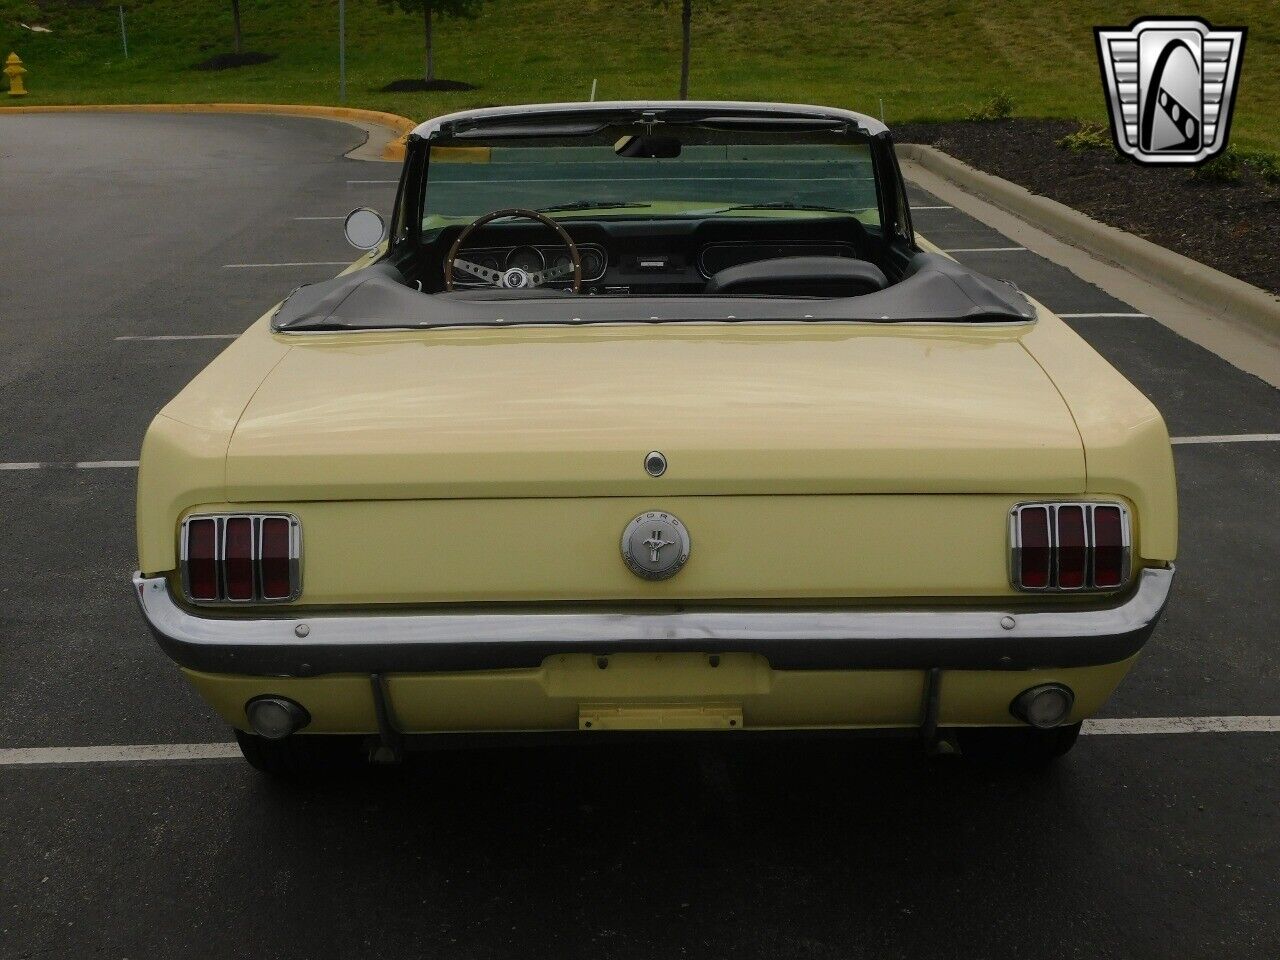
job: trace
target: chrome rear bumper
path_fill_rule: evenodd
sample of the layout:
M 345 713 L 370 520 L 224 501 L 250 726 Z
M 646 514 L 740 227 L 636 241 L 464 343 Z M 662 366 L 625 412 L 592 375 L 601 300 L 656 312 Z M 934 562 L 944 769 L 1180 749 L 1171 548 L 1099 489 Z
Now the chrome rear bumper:
M 165 652 L 181 666 L 199 670 L 251 675 L 304 676 L 332 673 L 429 672 L 535 667 L 549 656 L 566 653 L 606 654 L 627 651 L 745 652 L 762 654 L 775 669 L 938 668 L 967 669 L 1019 669 L 1094 665 L 1124 660 L 1144 646 L 1167 602 L 1174 573 L 1173 567 L 1143 569 L 1132 592 L 1107 604 L 989 608 L 678 608 L 573 606 L 456 608 L 429 611 L 340 613 L 270 610 L 248 616 L 189 610 L 174 599 L 165 578 L 133 575 L 134 592 L 148 624 Z

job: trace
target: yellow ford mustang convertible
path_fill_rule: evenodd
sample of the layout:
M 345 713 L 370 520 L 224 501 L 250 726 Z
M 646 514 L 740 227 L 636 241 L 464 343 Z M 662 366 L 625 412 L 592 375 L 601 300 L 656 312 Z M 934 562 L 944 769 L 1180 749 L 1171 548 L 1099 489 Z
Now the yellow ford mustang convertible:
M 283 775 L 381 758 L 464 734 L 616 736 L 618 731 L 917 731 L 927 745 L 1038 761 L 1063 754 L 1133 664 L 1169 597 L 1176 543 L 1175 483 L 1167 429 L 1154 407 L 1058 318 L 1010 284 L 973 273 L 916 236 L 889 132 L 875 119 L 838 109 L 741 103 L 581 103 L 470 111 L 424 123 L 412 134 L 390 222 L 365 209 L 348 218 L 348 238 L 369 252 L 338 278 L 300 288 L 253 325 L 157 415 L 145 438 L 139 480 L 137 601 L 161 646 L 229 725 L 252 765 Z

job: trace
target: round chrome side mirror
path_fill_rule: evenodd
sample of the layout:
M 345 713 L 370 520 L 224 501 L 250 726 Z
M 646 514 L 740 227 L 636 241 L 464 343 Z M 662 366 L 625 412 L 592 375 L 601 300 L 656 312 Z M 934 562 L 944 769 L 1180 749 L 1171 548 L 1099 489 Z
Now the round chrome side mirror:
M 354 210 L 347 216 L 344 225 L 344 231 L 347 241 L 357 249 L 370 250 L 378 246 L 384 238 L 386 228 L 382 217 L 375 211 L 369 208 L 362 207 Z

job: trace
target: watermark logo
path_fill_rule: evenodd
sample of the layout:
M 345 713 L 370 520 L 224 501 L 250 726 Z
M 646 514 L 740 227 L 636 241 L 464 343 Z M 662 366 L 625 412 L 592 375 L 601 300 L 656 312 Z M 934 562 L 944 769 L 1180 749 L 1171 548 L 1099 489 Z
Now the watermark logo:
M 1094 30 L 1116 147 L 1140 163 L 1156 165 L 1195 165 L 1220 154 L 1226 147 L 1246 34 L 1245 27 L 1214 28 L 1200 18 L 1148 17 L 1135 20 L 1128 28 L 1098 27 Z

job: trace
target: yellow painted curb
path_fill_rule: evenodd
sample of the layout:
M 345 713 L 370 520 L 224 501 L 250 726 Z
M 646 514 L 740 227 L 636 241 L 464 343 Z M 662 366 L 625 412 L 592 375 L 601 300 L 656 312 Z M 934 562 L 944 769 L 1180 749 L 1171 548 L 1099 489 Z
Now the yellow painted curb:
M 320 105 L 290 105 L 251 103 L 192 103 L 178 104 L 150 103 L 146 104 L 31 105 L 0 107 L 0 115 L 15 113 L 20 114 L 78 112 L 181 113 L 255 113 L 294 116 L 304 116 L 365 122 L 389 128 L 391 135 L 383 148 L 382 155 L 384 160 L 399 161 L 404 160 L 406 137 L 417 124 L 410 119 L 391 113 L 355 108 Z

